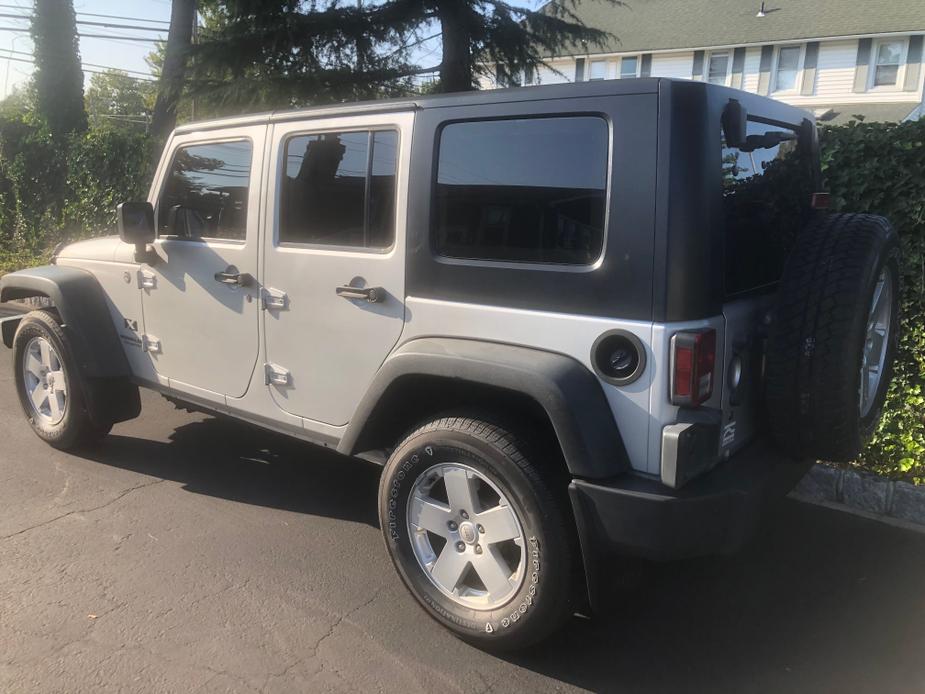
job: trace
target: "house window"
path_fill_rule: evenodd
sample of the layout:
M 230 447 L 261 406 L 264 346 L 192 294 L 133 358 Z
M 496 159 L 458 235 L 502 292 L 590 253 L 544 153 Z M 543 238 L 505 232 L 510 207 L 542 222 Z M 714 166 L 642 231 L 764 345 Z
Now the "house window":
M 620 74 L 620 79 L 635 78 L 639 75 L 639 60 L 638 56 L 628 56 L 621 59 Z
M 876 48 L 872 87 L 886 87 L 895 86 L 898 82 L 899 72 L 904 50 L 904 42 L 896 40 L 879 41 Z
M 589 80 L 593 81 L 598 80 L 602 80 L 606 78 L 607 68 L 607 61 L 603 60 L 596 60 L 591 62 L 590 67 Z
M 798 45 L 793 46 L 784 46 L 779 48 L 775 74 L 774 89 L 775 92 L 784 92 L 796 90 L 801 58 L 802 47 Z
M 708 68 L 708 81 L 713 84 L 726 85 L 729 69 L 729 61 L 730 57 L 728 51 L 720 51 L 710 53 Z

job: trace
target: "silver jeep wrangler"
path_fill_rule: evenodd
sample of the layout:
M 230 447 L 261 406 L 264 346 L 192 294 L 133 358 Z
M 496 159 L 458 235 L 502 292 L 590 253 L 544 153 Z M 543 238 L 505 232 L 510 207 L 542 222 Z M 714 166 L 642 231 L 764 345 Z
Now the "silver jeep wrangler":
M 140 412 L 139 387 L 154 389 L 182 407 L 226 415 L 383 465 L 378 511 L 387 548 L 404 583 L 429 614 L 461 637 L 482 646 L 516 648 L 541 640 L 577 610 L 599 606 L 615 581 L 612 556 L 660 560 L 734 550 L 748 537 L 765 499 L 788 490 L 812 459 L 851 460 L 878 421 L 896 347 L 899 273 L 897 234 L 881 216 L 824 213 L 815 123 L 808 113 L 772 100 L 701 82 L 638 79 L 487 92 L 254 115 L 181 126 L 167 143 L 147 201 L 119 206 L 119 236 L 79 242 L 59 250 L 52 264 L 7 275 L 0 280 L 0 301 L 45 296 L 50 307 L 3 322 L 3 340 L 14 352 L 16 382 L 25 415 L 38 436 L 59 449 L 89 444 Z

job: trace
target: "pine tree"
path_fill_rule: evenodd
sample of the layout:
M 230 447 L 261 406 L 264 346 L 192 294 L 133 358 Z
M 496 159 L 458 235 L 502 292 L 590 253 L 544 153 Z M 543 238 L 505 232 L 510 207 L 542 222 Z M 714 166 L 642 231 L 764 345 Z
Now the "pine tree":
M 426 15 L 435 18 L 440 25 L 442 38 L 442 60 L 438 67 L 440 78 L 440 90 L 446 92 L 466 91 L 477 88 L 478 75 L 498 77 L 503 84 L 517 82 L 524 73 L 544 64 L 545 59 L 565 48 L 569 52 L 586 52 L 589 46 L 601 47 L 612 34 L 584 25 L 575 11 L 581 0 L 551 0 L 537 10 L 516 7 L 503 0 L 394 0 L 395 4 L 403 5 L 416 12 L 415 4 L 423 6 Z M 623 4 L 620 0 L 599 0 L 615 6 Z
M 538 10 L 516 7 L 503 0 L 390 0 L 352 4 L 332 0 L 303 3 L 296 0 L 218 0 L 213 23 L 202 32 L 200 44 L 194 48 L 193 89 L 231 109 L 290 106 L 408 93 L 415 75 L 437 72 L 440 77 L 433 91 L 462 91 L 474 89 L 479 75 L 498 75 L 505 83 L 542 63 L 562 47 L 599 46 L 612 35 L 582 24 L 574 9 L 582 0 L 551 0 Z M 436 30 L 442 38 L 442 57 L 437 65 L 416 65 L 412 60 L 414 49 Z M 620 0 L 595 0 L 618 5 Z
M 34 44 L 35 70 L 34 75 L 38 113 L 46 121 L 53 136 L 57 137 L 85 130 L 87 126 L 87 116 L 84 105 L 83 80 L 76 27 L 76 18 L 72 0 L 35 0 L 31 32 Z

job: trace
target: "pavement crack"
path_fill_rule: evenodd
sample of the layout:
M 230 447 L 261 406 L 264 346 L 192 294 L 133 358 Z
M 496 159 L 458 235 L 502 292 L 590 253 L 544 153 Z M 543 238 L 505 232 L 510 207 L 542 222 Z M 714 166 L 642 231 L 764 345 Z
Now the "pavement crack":
M 327 633 L 322 636 L 316 643 L 313 649 L 313 654 L 317 654 L 323 642 L 332 636 L 339 626 L 346 621 L 349 621 L 350 617 L 371 604 L 384 592 L 387 586 L 382 585 L 378 588 L 369 599 L 339 617 L 330 627 Z
M 155 480 L 136 485 L 124 490 L 113 498 L 99 505 L 93 507 L 73 510 L 55 517 L 27 527 L 8 535 L 0 536 L 0 541 L 4 541 L 16 537 L 57 522 L 68 517 L 78 514 L 86 514 L 101 510 L 119 501 L 128 495 L 141 489 L 159 484 L 167 480 L 162 479 Z

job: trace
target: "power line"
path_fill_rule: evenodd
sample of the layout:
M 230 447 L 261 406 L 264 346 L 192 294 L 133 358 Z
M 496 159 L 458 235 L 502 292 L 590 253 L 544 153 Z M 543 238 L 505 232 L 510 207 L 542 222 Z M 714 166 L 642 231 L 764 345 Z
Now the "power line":
M 116 19 L 134 21 L 138 21 L 156 24 L 164 24 L 169 26 L 170 22 L 166 20 L 151 19 L 140 17 L 123 16 L 83 12 L 79 11 L 75 13 L 79 16 L 96 17 L 111 19 Z M 31 11 L 31 8 L 16 5 L 4 4 L 0 4 L 0 8 L 5 9 L 16 9 L 20 10 Z M 25 14 L 23 17 L 27 17 Z
M 168 31 L 167 27 L 162 28 L 150 27 L 145 27 L 134 25 L 111 23 L 76 20 L 76 25 L 97 26 L 107 28 L 127 29 L 163 33 Z
M 135 21 L 139 21 L 148 23 L 163 24 L 169 26 L 170 22 L 166 20 L 160 20 L 138 17 L 120 16 L 103 14 L 99 14 L 83 12 L 77 12 L 76 14 L 80 16 L 98 17 L 102 18 Z
M 6 60 L 31 64 L 36 64 L 33 59 L 22 58 L 11 56 L 0 56 L 0 60 Z M 94 74 L 107 74 L 107 72 L 100 70 L 96 70 L 83 67 L 82 63 L 82 71 Z M 155 78 L 148 79 L 126 75 L 127 78 L 138 81 L 156 82 Z M 118 69 L 116 68 L 107 68 L 110 69 Z
M 78 33 L 77 36 L 84 38 L 94 38 L 110 40 L 125 41 L 136 41 L 141 42 L 156 43 L 164 39 L 158 38 L 135 37 L 123 36 L 118 36 L 103 34 Z M 0 27 L 0 31 L 14 32 L 28 34 L 29 28 L 11 27 Z
M 164 39 L 158 38 L 151 38 L 139 37 L 117 36 L 102 34 L 92 34 L 78 33 L 77 35 L 82 38 L 93 38 L 122 41 L 138 41 L 143 42 L 156 43 Z
M 118 40 L 139 41 L 143 42 L 156 43 L 163 39 L 157 38 L 135 37 L 123 36 L 116 36 L 108 34 L 93 34 L 77 33 L 78 37 L 107 39 L 112 40 Z M 4 31 L 28 34 L 29 28 L 9 27 L 4 27 L 0 26 L 0 31 Z
M 95 26 L 109 28 L 127 29 L 163 33 L 169 30 L 166 28 L 146 27 L 135 25 L 88 21 L 76 20 L 77 25 Z M 32 20 L 33 16 L 28 16 L 5 13 L 0 13 L 0 18 L 6 18 Z
M 133 73 L 149 77 L 154 77 L 150 72 L 139 71 L 123 68 L 118 68 L 110 66 L 83 62 L 82 65 L 110 70 L 116 70 L 128 73 Z M 12 54 L 33 57 L 33 53 L 22 51 L 18 51 L 10 49 L 0 48 L 0 52 L 4 52 Z M 0 59 L 2 59 L 3 55 L 0 55 Z

